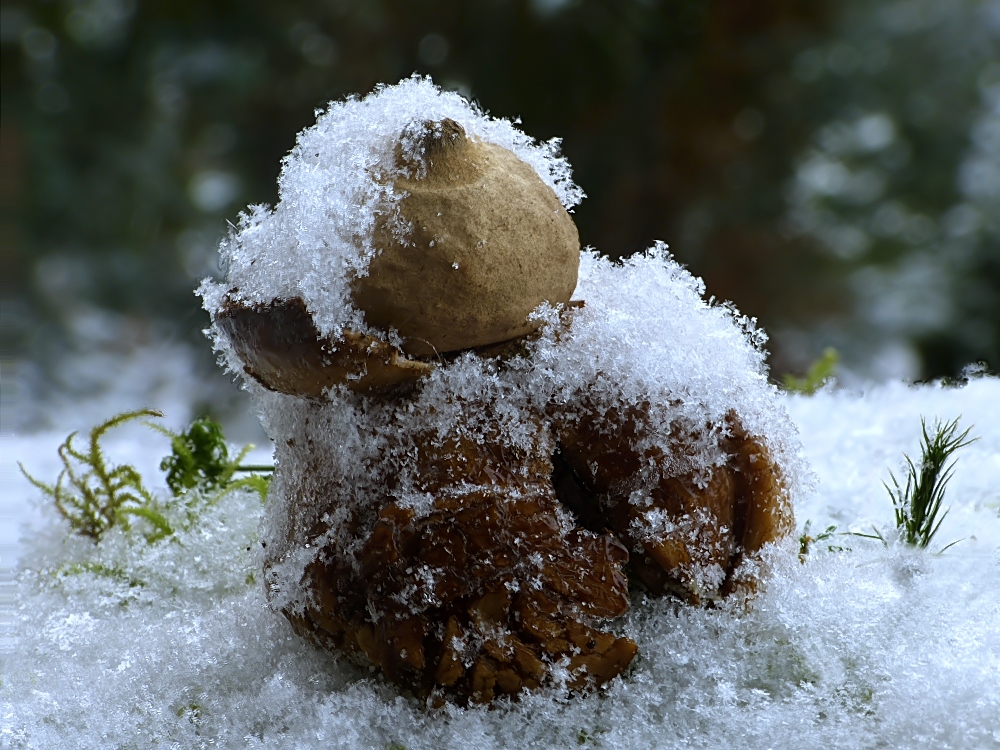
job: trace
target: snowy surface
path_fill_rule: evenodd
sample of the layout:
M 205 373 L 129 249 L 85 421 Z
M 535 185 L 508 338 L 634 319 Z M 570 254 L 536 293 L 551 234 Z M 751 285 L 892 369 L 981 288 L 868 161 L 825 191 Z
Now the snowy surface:
M 960 388 L 890 384 L 855 393 L 828 391 L 809 397 L 784 397 L 817 480 L 812 492 L 795 500 L 799 526 L 809 519 L 815 532 L 834 522 L 843 530 L 890 529 L 893 510 L 881 482 L 900 469 L 903 453 L 919 455 L 920 418 L 949 420 L 960 416 L 979 441 L 961 451 L 946 501 L 951 508 L 931 551 L 916 551 L 844 535 L 815 545 L 803 565 L 792 548 L 775 556 L 773 577 L 750 609 L 697 610 L 663 601 L 638 601 L 617 628 L 637 641 L 640 653 L 630 670 L 599 694 L 582 696 L 545 692 L 496 708 L 429 710 L 369 673 L 317 652 L 265 604 L 253 545 L 262 508 L 255 495 L 234 493 L 205 511 L 174 541 L 150 544 L 111 532 L 99 546 L 69 534 L 39 494 L 16 472 L 16 460 L 44 479 L 57 474 L 56 448 L 66 431 L 3 438 L 1 482 L 10 524 L 31 521 L 17 550 L 18 570 L 13 590 L 5 583 L 1 624 L 5 651 L 0 672 L 0 746 L 16 748 L 278 747 L 335 748 L 707 747 L 1000 748 L 1000 429 L 1000 380 L 981 377 Z M 152 478 L 166 445 L 157 435 L 141 431 L 108 435 L 107 454 L 115 461 L 134 461 Z M 958 538 L 962 541 L 939 556 L 933 551 Z

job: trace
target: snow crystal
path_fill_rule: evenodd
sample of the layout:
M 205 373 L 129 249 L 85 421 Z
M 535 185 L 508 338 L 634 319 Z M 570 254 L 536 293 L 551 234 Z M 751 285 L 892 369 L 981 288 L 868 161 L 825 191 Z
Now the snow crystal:
M 17 602 L 2 668 L 0 739 L 13 747 L 484 747 L 980 747 L 997 742 L 1000 587 L 1000 412 L 1000 380 L 975 377 L 965 389 L 883 387 L 862 398 L 826 390 L 813 398 L 781 397 L 765 374 L 762 332 L 729 306 L 704 300 L 705 288 L 659 245 L 621 263 L 583 252 L 574 306 L 535 310 L 539 333 L 502 357 L 467 352 L 440 359 L 404 399 L 362 395 L 334 386 L 319 400 L 269 391 L 248 377 L 244 383 L 274 447 L 276 470 L 266 508 L 251 494 L 233 491 L 207 503 L 169 505 L 175 535 L 155 544 L 116 528 L 95 544 L 67 533 L 47 504 L 48 526 L 31 535 L 17 575 Z M 953 508 L 938 534 L 963 541 L 940 556 L 852 536 L 819 541 L 800 559 L 794 544 L 769 548 L 749 566 L 769 572 L 752 605 L 730 599 L 704 610 L 634 593 L 630 612 L 609 626 L 640 649 L 627 672 L 589 695 L 568 694 L 569 660 L 552 664 L 554 685 L 491 708 L 427 707 L 370 670 L 315 649 L 276 611 L 307 608 L 314 593 L 299 588 L 305 566 L 331 549 L 360 575 L 359 551 L 386 501 L 420 516 L 434 507 L 420 475 L 420 452 L 454 444 L 495 447 L 512 455 L 553 454 L 555 422 L 614 411 L 641 413 L 650 427 L 632 448 L 645 461 L 629 502 L 648 505 L 650 481 L 683 475 L 696 486 L 729 459 L 723 446 L 728 437 L 753 436 L 774 456 L 801 521 L 850 530 L 891 527 L 892 507 L 880 483 L 916 443 L 919 418 L 974 416 L 979 441 L 965 449 L 948 497 Z M 365 327 L 347 292 L 349 279 L 366 271 L 377 216 L 392 209 L 396 143 L 415 149 L 414 121 L 455 119 L 471 136 L 506 147 L 528 162 L 568 208 L 582 197 L 554 143 L 541 144 L 424 79 L 416 77 L 328 107 L 284 161 L 277 207 L 250 207 L 221 249 L 228 277 L 201 286 L 206 307 L 214 316 L 227 295 L 253 305 L 301 296 L 323 336 Z M 396 593 L 416 612 L 434 605 L 435 568 L 416 564 Z M 666 519 L 654 509 L 637 522 L 636 534 L 696 535 L 704 518 Z M 726 572 L 708 563 L 693 572 L 693 586 L 716 590 Z M 215 340 L 235 373 L 242 368 L 219 331 Z M 32 441 L 12 451 L 33 472 Z M 567 509 L 553 515 L 563 534 L 576 524 Z M 522 575 L 512 586 L 542 586 L 539 576 Z M 445 491 L 470 493 L 460 476 Z

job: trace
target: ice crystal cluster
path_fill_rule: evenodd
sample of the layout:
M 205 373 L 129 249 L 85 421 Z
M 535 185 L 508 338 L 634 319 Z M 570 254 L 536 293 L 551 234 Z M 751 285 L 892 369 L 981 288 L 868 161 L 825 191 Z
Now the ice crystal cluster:
M 810 399 L 780 397 L 765 378 L 761 333 L 729 307 L 704 300 L 703 286 L 658 246 L 619 264 L 584 251 L 576 294 L 584 307 L 536 310 L 540 333 L 503 359 L 468 353 L 442 358 L 403 401 L 332 387 L 320 400 L 275 393 L 247 377 L 245 385 L 275 446 L 276 472 L 264 511 L 254 495 L 230 492 L 158 543 L 114 529 L 97 543 L 66 535 L 55 520 L 27 540 L 17 579 L 17 602 L 0 679 L 0 743 L 17 747 L 404 747 L 410 750 L 447 747 L 989 747 L 1000 742 L 998 669 L 1000 648 L 999 383 L 984 377 L 962 390 L 883 388 L 864 399 L 825 391 Z M 349 556 L 387 499 L 416 517 L 432 512 L 435 499 L 421 490 L 419 453 L 457 441 L 517 457 L 545 447 L 551 416 L 582 401 L 596 414 L 634 409 L 646 414 L 666 459 L 643 468 L 629 500 L 642 508 L 647 484 L 663 472 L 704 483 L 727 460 L 721 440 L 736 431 L 757 437 L 782 470 L 782 481 L 800 519 L 863 530 L 892 516 L 880 482 L 904 450 L 913 450 L 920 415 L 953 419 L 964 411 L 979 427 L 950 488 L 952 510 L 939 535 L 967 540 L 939 558 L 857 537 L 830 551 L 817 547 L 804 560 L 775 546 L 762 553 L 770 574 L 750 606 L 730 598 L 707 610 L 633 591 L 629 612 L 607 626 L 639 647 L 627 671 L 595 692 L 572 692 L 558 679 L 487 709 L 446 703 L 437 709 L 402 693 L 379 672 L 300 639 L 277 609 L 295 613 L 314 604 L 300 582 L 321 545 Z M 364 98 L 332 105 L 284 162 L 278 206 L 252 209 L 224 245 L 228 277 L 201 287 L 208 311 L 216 313 L 229 294 L 250 305 L 300 297 L 323 336 L 365 324 L 351 303 L 347 280 L 367 267 L 377 212 L 392 212 L 393 149 L 414 119 L 451 118 L 473 136 L 508 147 L 531 164 L 567 207 L 581 198 L 553 144 L 541 145 L 422 79 L 412 79 Z M 415 576 L 404 602 L 415 615 L 435 605 L 433 581 Z M 641 518 L 637 536 L 674 533 L 654 511 Z M 32 447 L 11 451 L 35 476 L 47 476 Z M 233 371 L 242 371 L 223 330 L 215 328 L 216 344 Z M 719 571 L 704 569 L 705 587 L 718 583 Z

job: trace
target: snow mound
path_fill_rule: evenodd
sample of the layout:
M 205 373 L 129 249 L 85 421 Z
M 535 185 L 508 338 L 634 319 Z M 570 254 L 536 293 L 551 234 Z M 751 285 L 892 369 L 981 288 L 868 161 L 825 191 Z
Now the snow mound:
M 69 535 L 47 505 L 48 524 L 25 537 L 8 632 L 11 649 L 0 665 L 0 746 L 16 748 L 272 748 L 510 748 L 533 747 L 678 748 L 701 747 L 990 748 L 1000 742 L 996 718 L 1000 713 L 1000 512 L 1000 380 L 983 377 L 962 388 L 881 386 L 861 396 L 840 392 L 785 398 L 819 482 L 812 493 L 797 498 L 796 515 L 819 529 L 836 522 L 842 530 L 892 527 L 892 506 L 880 482 L 899 469 L 903 453 L 918 454 L 921 414 L 931 422 L 959 417 L 979 440 L 961 451 L 945 503 L 951 508 L 931 551 L 917 551 L 845 535 L 815 545 L 803 564 L 794 554 L 776 553 L 773 574 L 751 609 L 695 609 L 662 600 L 637 600 L 617 629 L 636 640 L 641 651 L 630 671 L 598 694 L 571 697 L 552 689 L 494 709 L 448 707 L 435 711 L 402 696 L 378 676 L 321 653 L 293 634 L 285 619 L 271 610 L 255 577 L 260 568 L 256 531 L 262 508 L 256 496 L 234 492 L 207 509 L 174 540 L 152 544 L 112 531 L 97 545 Z M 10 444 L 5 460 L 23 460 L 30 472 L 47 478 L 61 433 Z M 107 453 L 136 449 L 133 440 L 108 437 Z M 37 494 L 24 481 L 4 485 L 24 499 Z M 940 556 L 932 551 L 958 538 L 963 540 Z

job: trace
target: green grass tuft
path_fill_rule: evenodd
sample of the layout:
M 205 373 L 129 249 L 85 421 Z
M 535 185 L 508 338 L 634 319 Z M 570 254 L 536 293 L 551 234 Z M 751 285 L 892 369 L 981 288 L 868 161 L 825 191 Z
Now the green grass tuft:
M 906 455 L 907 471 L 905 488 L 901 487 L 895 476 L 890 472 L 892 487 L 883 482 L 893 501 L 896 526 L 906 544 L 922 548 L 928 547 L 948 512 L 948 508 L 941 512 L 945 489 L 953 473 L 955 462 L 947 463 L 956 451 L 973 443 L 977 439 L 968 439 L 971 427 L 957 435 L 958 419 L 943 425 L 939 422 L 935 423 L 932 437 L 928 432 L 926 422 L 922 419 L 922 455 L 919 467 Z M 942 550 L 957 542 L 952 542 Z
M 946 487 L 952 476 L 956 461 L 948 461 L 956 451 L 974 442 L 979 438 L 967 439 L 972 427 L 958 434 L 958 419 L 944 424 L 936 422 L 933 428 L 933 437 L 928 431 L 926 421 L 921 418 L 922 432 L 921 459 L 918 467 L 909 456 L 904 454 L 906 465 L 906 486 L 902 486 L 890 470 L 891 485 L 883 483 L 893 503 L 895 522 L 900 539 L 908 545 L 920 548 L 928 547 L 939 529 L 949 509 L 941 510 Z M 888 545 L 886 537 L 878 529 L 873 527 L 873 534 L 854 532 L 856 536 L 877 539 Z M 960 541 L 956 540 L 941 548 L 942 552 Z

